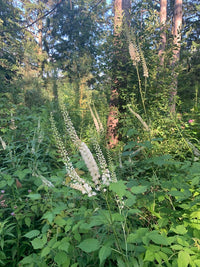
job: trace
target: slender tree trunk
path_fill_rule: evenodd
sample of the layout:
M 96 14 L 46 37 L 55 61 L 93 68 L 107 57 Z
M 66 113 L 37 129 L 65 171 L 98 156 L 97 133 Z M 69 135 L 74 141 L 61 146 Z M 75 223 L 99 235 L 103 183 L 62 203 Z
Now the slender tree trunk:
M 115 0 L 114 5 L 114 48 L 113 63 L 115 71 L 113 71 L 113 74 L 111 92 L 109 109 L 109 113 L 107 123 L 107 134 L 108 144 L 109 148 L 112 148 L 116 146 L 118 142 L 118 134 L 117 130 L 119 119 L 119 93 L 120 81 L 119 81 L 116 73 L 118 68 L 119 62 L 123 61 L 124 59 L 124 55 L 123 50 L 121 47 L 121 35 L 123 23 L 123 15 L 125 18 L 126 23 L 128 22 L 130 9 L 130 0 Z
M 161 34 L 160 33 L 161 39 L 161 43 L 159 52 L 160 64 L 161 65 L 165 64 L 164 63 L 164 54 L 166 43 L 166 29 L 167 13 L 167 0 L 160 0 L 160 24 L 161 24 L 160 28 Z
M 43 24 L 42 19 L 38 21 L 38 60 L 39 72 L 40 76 L 42 76 L 42 72 L 43 72 L 42 68 L 44 67 L 42 67 L 43 61 L 42 63 L 43 59 L 42 61 L 43 48 L 42 50 L 43 44 L 42 40 L 43 38 Z M 41 16 L 41 14 L 38 15 Z
M 182 19 L 182 0 L 175 0 L 174 7 L 174 16 L 173 35 L 173 40 L 174 48 L 173 52 L 172 69 L 173 67 L 172 73 L 173 77 L 172 88 L 170 94 L 170 111 L 173 115 L 174 114 L 176 109 L 176 105 L 177 85 L 177 78 L 178 74 L 175 72 L 175 68 L 178 63 L 180 58 L 181 41 L 181 37 Z

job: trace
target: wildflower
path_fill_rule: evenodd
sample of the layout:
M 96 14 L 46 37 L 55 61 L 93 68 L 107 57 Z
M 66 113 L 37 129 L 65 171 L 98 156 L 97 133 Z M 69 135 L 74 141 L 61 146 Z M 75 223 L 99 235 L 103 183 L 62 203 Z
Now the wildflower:
M 90 150 L 87 145 L 83 142 L 81 142 L 79 149 L 80 152 L 82 157 L 85 162 L 86 165 L 92 177 L 94 184 L 97 185 L 99 184 L 99 180 L 100 176 L 98 167 L 94 158 Z
M 5 207 L 6 206 L 5 201 L 6 200 L 2 200 L 0 203 L 1 208 L 2 207 Z
M 33 191 L 30 189 L 29 188 L 28 193 L 31 193 Z
M 15 204 L 14 209 L 17 209 L 17 206 Z
M 0 139 L 3 149 L 5 150 L 7 146 L 3 139 L 2 138 L 1 136 Z
M 133 62 L 133 66 L 134 65 L 138 64 L 136 63 L 140 61 L 140 56 L 137 49 L 137 46 L 135 45 L 131 42 L 129 44 L 129 53 L 131 58 Z
M 194 122 L 194 121 L 195 120 L 191 119 L 187 122 L 190 124 Z
M 1 193 L 4 194 L 5 192 L 5 190 L 1 190 Z
M 15 213 L 13 212 L 12 211 L 11 216 L 15 216 Z

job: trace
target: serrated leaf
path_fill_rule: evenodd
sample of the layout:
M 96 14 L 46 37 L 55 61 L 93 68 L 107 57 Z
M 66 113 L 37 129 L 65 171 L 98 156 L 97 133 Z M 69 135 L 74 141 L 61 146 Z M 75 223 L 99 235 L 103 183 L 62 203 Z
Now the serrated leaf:
M 99 253 L 100 265 L 110 256 L 111 252 L 112 251 L 110 247 L 105 246 L 101 246 L 103 247 L 99 250 Z
M 54 220 L 55 224 L 56 224 L 61 227 L 67 224 L 67 221 L 65 220 L 60 216 L 56 216 L 56 218 Z
M 175 227 L 177 228 L 173 228 L 173 227 L 169 230 L 171 230 L 177 234 L 183 235 L 187 233 L 187 229 L 183 226 L 185 225 L 179 225 L 177 226 Z
M 93 238 L 88 238 L 90 239 L 86 239 L 79 244 L 78 247 L 85 252 L 89 253 L 97 250 L 100 248 L 100 244 L 98 240 Z
M 139 194 L 143 193 L 147 191 L 147 186 L 134 186 L 131 188 L 131 192 L 135 194 Z
M 132 234 L 128 235 L 127 239 L 127 243 L 141 243 L 142 241 L 142 239 L 148 232 L 149 231 L 148 228 L 139 228 L 139 229 L 134 232 L 136 233 L 130 233 Z
M 39 230 L 33 230 L 29 232 L 24 235 L 24 236 L 28 238 L 32 238 L 37 236 L 41 233 L 40 232 Z
M 188 252 L 181 250 L 183 251 L 179 251 L 178 256 L 178 267 L 187 267 L 190 261 L 190 257 L 189 253 L 186 253 Z
M 168 244 L 167 238 L 163 236 L 157 232 L 152 232 L 148 234 L 148 238 L 151 240 L 156 244 L 165 245 L 167 246 Z
M 40 249 L 44 247 L 45 243 L 42 239 L 38 238 L 35 238 L 35 239 L 31 241 L 31 243 L 34 249 Z
M 28 197 L 33 200 L 36 200 L 41 199 L 41 195 L 39 194 L 30 194 L 26 197 Z
M 50 247 L 47 246 L 43 248 L 41 253 L 41 257 L 44 257 L 49 254 L 51 250 Z
M 68 255 L 63 251 L 59 251 L 54 258 L 54 260 L 59 266 L 63 264 L 65 264 L 65 267 L 68 267 L 70 263 L 70 259 Z
M 115 183 L 110 184 L 109 188 L 121 198 L 126 195 L 126 191 L 127 187 L 125 186 L 123 181 L 119 180 L 121 181 L 119 181 Z
M 154 259 L 154 253 L 152 251 L 148 250 L 147 250 L 145 254 L 144 262 L 145 261 L 150 261 L 150 262 L 154 261 L 155 257 Z
M 25 223 L 29 228 L 31 224 L 31 219 L 29 217 L 25 217 Z
M 48 223 L 52 223 L 55 216 L 52 212 L 49 211 L 47 212 L 43 215 L 42 219 L 46 219 L 50 222 Z

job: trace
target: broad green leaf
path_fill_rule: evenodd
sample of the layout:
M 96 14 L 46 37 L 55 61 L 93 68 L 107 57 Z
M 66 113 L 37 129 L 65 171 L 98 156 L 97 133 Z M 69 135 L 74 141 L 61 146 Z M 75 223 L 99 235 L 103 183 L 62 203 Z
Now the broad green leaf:
M 142 239 L 148 232 L 149 231 L 148 228 L 139 228 L 139 229 L 129 235 L 128 235 L 127 239 L 127 243 L 141 243 L 142 241 Z
M 47 212 L 43 215 L 42 219 L 46 219 L 50 222 L 48 223 L 52 223 L 55 216 L 52 212 L 49 211 Z
M 133 196 L 129 196 L 125 201 L 125 205 L 129 207 L 133 206 L 136 202 L 136 196 L 132 195 Z M 130 215 L 130 210 L 129 213 Z
M 179 225 L 177 226 L 176 227 L 176 228 L 171 227 L 171 229 L 169 229 L 177 234 L 184 235 L 187 233 L 187 229 L 183 226 L 185 225 Z
M 32 245 L 34 249 L 40 249 L 44 247 L 45 243 L 42 239 L 38 238 L 35 238 L 35 239 L 31 241 Z
M 131 188 L 131 192 L 135 194 L 139 194 L 143 193 L 147 191 L 147 186 L 134 186 Z
M 40 232 L 39 230 L 33 230 L 29 232 L 24 235 L 24 236 L 28 238 L 32 238 L 37 236 L 41 233 Z
M 97 250 L 100 248 L 100 244 L 98 240 L 93 238 L 88 238 L 90 239 L 86 239 L 79 244 L 78 247 L 85 252 L 89 253 Z
M 51 250 L 50 247 L 47 246 L 43 248 L 41 252 L 41 257 L 44 257 L 49 254 Z
M 150 262 L 154 261 L 155 257 L 154 256 L 154 252 L 150 251 L 151 250 L 147 250 L 145 254 L 144 262 L 145 261 L 150 261 Z
M 29 228 L 31 224 L 31 220 L 30 217 L 25 217 L 25 223 Z
M 14 172 L 14 175 L 18 177 L 20 180 L 24 179 L 27 174 L 31 173 L 31 170 L 29 169 L 25 169 L 23 170 L 18 170 Z
M 69 238 L 65 237 L 59 242 L 61 242 L 58 248 L 60 250 L 64 250 L 62 251 L 68 252 L 70 244 L 68 241 L 68 239 Z
M 123 258 L 118 257 L 117 260 L 117 267 L 125 267 L 125 264 L 123 260 L 121 259 Z
M 176 244 L 175 245 L 171 245 L 171 249 L 176 250 L 182 250 L 183 248 L 183 246 Z
M 110 256 L 111 252 L 112 251 L 110 247 L 105 246 L 101 246 L 103 247 L 99 250 L 99 253 L 100 265 Z
M 56 218 L 54 220 L 55 224 L 56 224 L 61 227 L 67 224 L 67 221 L 65 220 L 60 216 L 56 216 Z
M 111 190 L 119 196 L 119 198 L 121 198 L 126 195 L 127 191 L 126 192 L 127 187 L 125 186 L 124 182 L 120 180 L 121 181 L 119 181 L 115 183 L 110 184 L 109 189 L 110 187 L 110 191 Z
M 148 238 L 154 242 L 154 243 L 162 245 L 166 245 L 167 247 L 168 243 L 167 238 L 158 233 L 159 232 L 154 231 L 148 234 Z
M 178 267 L 187 267 L 190 261 L 190 257 L 189 253 L 186 253 L 188 252 L 181 250 L 183 251 L 179 251 L 178 256 Z
M 28 197 L 33 200 L 36 200 L 41 199 L 41 195 L 36 193 L 37 194 L 30 194 L 26 197 Z
M 3 180 L 4 181 L 0 181 L 0 189 L 4 188 L 7 184 L 7 182 Z
M 58 254 L 57 252 L 54 258 L 54 260 L 59 266 L 61 265 L 65 265 L 63 266 L 68 267 L 70 264 L 70 259 L 68 255 L 63 251 L 59 251 Z
M 115 221 L 123 222 L 125 220 L 124 216 L 118 213 L 114 213 L 113 215 L 112 213 L 112 220 Z

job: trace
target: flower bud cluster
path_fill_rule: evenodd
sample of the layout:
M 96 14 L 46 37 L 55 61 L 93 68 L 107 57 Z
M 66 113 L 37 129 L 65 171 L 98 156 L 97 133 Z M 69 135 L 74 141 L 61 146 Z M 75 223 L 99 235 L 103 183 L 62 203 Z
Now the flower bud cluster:
M 90 150 L 87 145 L 83 142 L 82 141 L 79 147 L 79 150 L 83 159 L 84 159 L 86 165 L 92 177 L 92 179 L 96 187 L 100 182 L 99 179 L 100 177 L 99 170 L 96 162 Z
M 99 145 L 97 141 L 95 139 L 94 142 L 94 146 L 96 154 L 97 157 L 101 168 L 102 175 L 101 177 L 103 185 L 109 186 L 109 185 L 112 181 L 109 169 L 108 168 L 105 158 Z
M 145 77 L 149 77 L 148 70 L 146 63 L 146 61 L 142 50 L 140 46 L 140 54 L 143 70 L 143 76 Z
M 80 142 L 80 140 L 78 136 L 71 120 L 67 111 L 65 110 L 63 105 L 61 105 L 61 109 L 65 124 L 66 130 L 69 134 L 73 142 L 78 143 L 76 142 Z
M 84 179 L 80 178 L 76 171 L 75 170 L 71 162 L 67 152 L 65 148 L 61 138 L 57 130 L 52 114 L 51 113 L 50 122 L 51 120 L 51 125 L 54 135 L 54 137 L 57 143 L 57 145 L 61 153 L 65 167 L 69 177 L 71 178 L 71 181 L 69 185 L 70 187 L 80 191 L 83 193 L 81 194 L 88 194 L 89 197 L 94 195 L 97 193 L 93 192 L 92 188 Z M 85 152 L 85 146 L 81 143 L 82 153 L 84 156 Z M 76 142 L 80 143 L 80 141 L 77 135 L 75 135 L 74 135 L 74 131 L 73 134 L 73 139 L 74 137 L 75 136 L 77 136 L 76 141 Z M 90 160 L 90 156 L 87 158 L 88 162 Z
M 138 52 L 137 46 L 135 45 L 131 42 L 129 44 L 129 53 L 131 58 L 133 62 L 133 64 L 135 67 L 140 60 L 140 56 Z
M 2 195 L 0 195 L 0 201 L 1 199 L 0 203 L 0 207 L 5 208 L 9 205 L 6 204 L 6 200 L 4 198 L 3 200 L 4 194 L 5 191 L 3 190 L 1 190 Z

